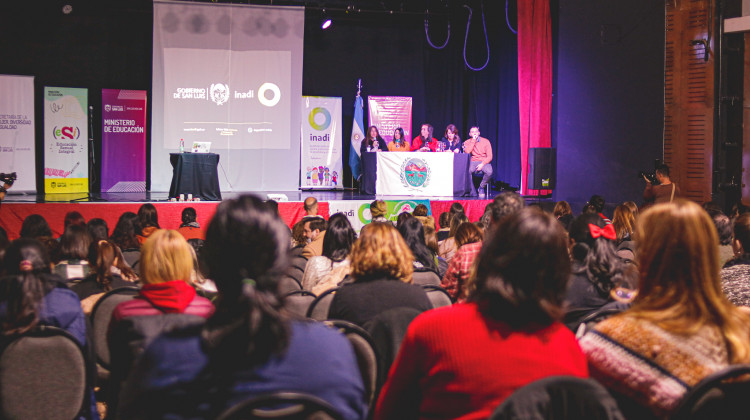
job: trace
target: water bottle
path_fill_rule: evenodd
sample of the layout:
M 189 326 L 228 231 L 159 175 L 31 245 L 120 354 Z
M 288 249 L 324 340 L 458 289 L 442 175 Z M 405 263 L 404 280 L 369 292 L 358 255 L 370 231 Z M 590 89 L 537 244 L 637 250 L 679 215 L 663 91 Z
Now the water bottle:
M 184 153 L 184 139 L 181 139 L 180 141 L 180 145 L 179 149 L 180 153 Z

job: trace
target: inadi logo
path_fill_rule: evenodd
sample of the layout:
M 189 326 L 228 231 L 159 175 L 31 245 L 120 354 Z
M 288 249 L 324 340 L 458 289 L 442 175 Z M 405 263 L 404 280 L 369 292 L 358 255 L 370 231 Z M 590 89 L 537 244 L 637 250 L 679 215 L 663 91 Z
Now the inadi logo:
M 331 117 L 330 113 L 326 108 L 320 107 L 316 107 L 310 112 L 308 120 L 311 127 L 318 131 L 322 131 L 327 129 L 331 123 Z
M 80 138 L 80 131 L 78 127 L 63 127 L 59 128 L 56 126 L 53 130 L 53 137 L 56 139 L 76 139 Z

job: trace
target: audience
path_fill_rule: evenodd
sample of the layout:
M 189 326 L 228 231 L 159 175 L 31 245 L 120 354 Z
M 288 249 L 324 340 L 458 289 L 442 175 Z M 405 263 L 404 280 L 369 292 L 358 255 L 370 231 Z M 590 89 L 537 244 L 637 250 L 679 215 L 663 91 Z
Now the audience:
M 30 238 L 40 240 L 40 238 L 52 238 L 52 232 L 46 219 L 42 216 L 38 214 L 31 214 L 25 218 L 22 224 L 20 232 L 20 237 L 25 238 Z
M 424 227 L 422 223 L 415 217 L 405 220 L 398 229 L 407 246 L 411 251 L 413 258 L 413 263 L 414 271 L 421 272 L 429 271 L 438 274 L 436 255 L 427 247 L 425 238 Z
M 55 264 L 55 272 L 66 282 L 80 281 L 89 275 L 91 271 L 88 260 L 89 248 L 92 242 L 89 233 L 84 225 L 73 224 L 68 226 L 60 239 L 60 244 L 58 261 L 52 260 Z
M 197 221 L 197 211 L 192 207 L 187 207 L 182 210 L 181 219 L 182 222 L 177 230 L 186 240 L 195 239 L 203 240 L 205 237 L 204 233 Z
M 330 217 L 322 245 L 322 255 L 312 257 L 306 265 L 302 281 L 303 290 L 308 290 L 318 295 L 328 289 L 336 287 L 341 280 L 349 273 L 350 262 L 348 256 L 356 239 L 356 235 L 347 217 L 340 212 Z
M 351 275 L 354 281 L 341 287 L 334 296 L 329 311 L 329 319 L 340 319 L 362 326 L 377 315 L 389 309 L 400 307 L 413 308 L 421 312 L 433 308 L 422 287 L 412 284 L 414 257 L 401 235 L 391 224 L 376 223 L 363 230 L 359 239 L 354 245 L 350 254 L 351 264 Z
M 604 208 L 606 203 L 604 198 L 599 195 L 592 195 L 587 204 L 593 207 L 588 211 L 592 211 L 599 215 L 607 224 L 611 224 L 613 222 L 604 215 Z
M 490 208 L 492 212 L 491 222 L 492 224 L 489 229 L 490 230 L 501 222 L 506 217 L 516 213 L 525 207 L 525 200 L 518 193 L 507 191 L 500 194 L 493 199 L 492 205 Z
M 441 278 L 445 275 L 448 267 L 448 261 L 438 255 L 439 253 L 438 237 L 435 229 L 428 226 L 424 227 L 425 242 L 426 246 L 432 253 L 435 257 L 437 261 L 438 276 Z
M 623 204 L 615 208 L 612 224 L 616 233 L 616 241 L 617 245 L 625 241 L 631 241 L 635 226 L 635 216 L 629 207 Z
M 455 243 L 455 235 L 458 228 L 461 224 L 469 222 L 468 217 L 462 212 L 455 214 L 451 221 L 448 238 L 441 242 L 439 242 L 439 251 L 438 255 L 443 258 L 449 263 L 455 254 L 457 249 Z
M 116 288 L 135 286 L 137 277 L 133 271 L 125 262 L 121 252 L 113 242 L 106 240 L 100 240 L 91 244 L 88 257 L 89 268 L 93 272 L 81 281 L 73 284 L 70 287 L 82 301 L 94 295 L 99 295 L 94 299 L 89 300 L 84 307 L 84 312 L 89 313 L 94 304 L 102 294 Z
M 313 257 L 322 255 L 323 242 L 327 227 L 327 223 L 323 218 L 317 217 L 303 217 L 304 225 L 304 233 L 309 242 L 302 251 L 302 256 L 309 260 Z
M 132 212 L 125 212 L 120 216 L 116 225 L 111 235 L 110 240 L 119 247 L 127 264 L 133 268 L 136 273 L 140 272 L 138 265 L 140 258 L 140 249 L 141 245 L 136 233 L 140 230 L 140 224 L 137 215 Z
M 732 246 L 733 236 L 733 231 L 732 222 L 729 217 L 719 210 L 718 212 L 709 213 L 717 231 L 719 242 L 718 240 L 719 250 L 719 263 L 720 267 L 724 267 L 725 263 L 732 259 L 734 255 L 734 251 Z
M 449 234 L 450 226 L 451 216 L 448 212 L 444 212 L 440 214 L 438 220 L 439 228 L 437 231 L 437 238 L 438 242 L 447 239 Z
M 412 213 L 413 216 L 417 217 L 422 216 L 427 216 L 429 211 L 426 205 L 420 203 L 420 204 L 417 205 Z
M 306 217 L 310 216 L 317 217 L 321 217 L 318 214 L 318 207 L 319 207 L 317 199 L 314 197 L 307 197 L 304 201 L 303 208 L 306 213 Z
M 458 250 L 450 262 L 447 270 L 441 282 L 441 286 L 446 290 L 454 301 L 458 300 L 463 301 L 467 295 L 465 287 L 468 281 L 476 258 L 483 244 L 484 234 L 476 225 L 466 222 L 460 225 L 456 232 L 455 239 L 455 243 Z
M 721 289 L 718 260 L 718 238 L 710 217 L 695 203 L 676 198 L 672 203 L 656 204 L 641 215 L 636 230 L 639 246 L 638 261 L 640 269 L 639 291 L 630 309 L 598 324 L 579 341 L 588 359 L 592 375 L 613 391 L 632 399 L 637 405 L 620 405 L 627 418 L 645 418 L 643 413 L 628 413 L 644 406 L 653 415 L 663 418 L 673 412 L 686 392 L 707 376 L 733 364 L 750 363 L 750 318 L 728 302 Z
M 93 241 L 107 240 L 109 237 L 109 229 L 106 221 L 100 218 L 92 218 L 87 222 L 86 226 L 87 230 Z
M 308 244 L 308 240 L 306 236 L 305 229 L 305 220 L 303 219 L 294 224 L 292 229 L 291 238 L 291 248 L 289 252 L 291 258 L 297 257 L 301 257 L 304 247 Z
M 141 205 L 137 213 L 139 224 L 139 231 L 136 231 L 138 240 L 140 244 L 143 244 L 151 234 L 160 229 L 157 210 L 153 204 L 148 203 Z
M 206 245 L 203 252 L 209 275 L 218 287 L 217 311 L 204 326 L 179 330 L 156 339 L 144 352 L 123 391 L 121 419 L 158 418 L 215 418 L 230 405 L 254 396 L 276 391 L 302 392 L 314 395 L 329 403 L 346 419 L 365 419 L 367 409 L 363 384 L 351 346 L 341 334 L 318 323 L 294 321 L 285 318 L 280 311 L 280 299 L 277 295 L 277 276 L 286 269 L 289 236 L 287 227 L 269 212 L 257 197 L 244 196 L 220 203 L 206 233 Z
M 734 221 L 734 239 L 732 243 L 734 251 L 734 258 L 728 261 L 724 266 L 721 271 L 722 288 L 728 300 L 738 306 L 750 307 L 750 251 L 750 213 L 743 213 Z
M 378 400 L 374 419 L 417 418 L 452 419 L 459 418 L 488 418 L 495 408 L 516 389 L 541 378 L 556 375 L 588 376 L 586 361 L 572 333 L 558 321 L 562 315 L 563 296 L 569 272 L 569 261 L 564 230 L 553 217 L 535 209 L 527 209 L 503 219 L 479 255 L 475 284 L 467 303 L 429 311 L 417 317 L 408 328 L 399 352 Z
M 558 201 L 555 205 L 553 210 L 553 214 L 566 230 L 569 231 L 572 222 L 574 218 L 570 204 L 566 201 Z
M 372 219 L 372 222 L 390 223 L 388 219 L 384 218 L 388 211 L 387 204 L 382 200 L 375 200 L 370 205 L 370 210 Z

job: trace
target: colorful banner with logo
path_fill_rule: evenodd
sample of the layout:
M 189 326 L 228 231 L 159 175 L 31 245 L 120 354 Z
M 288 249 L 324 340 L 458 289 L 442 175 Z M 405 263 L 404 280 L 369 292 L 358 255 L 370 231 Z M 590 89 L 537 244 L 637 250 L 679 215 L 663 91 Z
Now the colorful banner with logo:
M 377 153 L 376 191 L 378 195 L 438 196 L 453 196 L 453 153 L 433 153 L 403 152 L 401 153 Z
M 24 76 L 0 75 L 0 138 L 0 173 L 17 172 L 17 180 L 14 184 L 12 191 L 36 191 L 35 168 L 35 136 L 34 113 L 34 76 Z
M 404 136 L 408 141 L 411 140 L 412 106 L 412 97 L 388 96 L 368 96 L 368 126 L 376 126 L 381 136 L 388 142 L 392 141 L 394 130 L 399 127 L 404 130 Z
M 370 205 L 372 201 L 349 200 L 347 201 L 329 201 L 329 216 L 339 212 L 346 215 L 355 231 L 359 231 L 367 224 L 371 223 L 372 219 L 370 211 Z M 413 212 L 417 205 L 424 204 L 428 209 L 428 215 L 430 208 L 430 200 L 384 200 L 387 205 L 387 212 L 385 216 L 388 220 L 395 222 L 399 214 L 405 212 Z
M 44 137 L 45 193 L 63 193 L 88 192 L 88 89 L 81 88 L 44 87 Z
M 146 112 L 147 91 L 138 90 L 102 89 L 102 121 L 101 192 L 144 192 L 146 188 Z
M 301 147 L 301 189 L 343 189 L 342 176 L 343 172 L 341 120 L 342 110 L 342 99 L 338 97 L 325 97 L 303 96 L 301 110 L 302 114 Z

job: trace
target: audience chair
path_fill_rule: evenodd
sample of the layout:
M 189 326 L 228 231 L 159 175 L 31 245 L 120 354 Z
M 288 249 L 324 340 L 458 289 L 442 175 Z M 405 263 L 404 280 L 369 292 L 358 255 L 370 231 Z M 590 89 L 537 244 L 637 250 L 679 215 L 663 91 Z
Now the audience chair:
M 571 419 L 604 420 L 625 420 L 615 400 L 602 385 L 591 379 L 585 379 L 568 376 L 552 376 L 531 383 L 517 390 L 501 403 L 492 415 L 489 420 L 540 420 L 553 419 L 558 420 Z
M 353 323 L 341 320 L 329 320 L 324 323 L 339 330 L 350 342 L 354 350 L 359 368 L 365 388 L 365 396 L 372 410 L 375 401 L 375 397 L 377 389 L 379 368 L 378 365 L 378 357 L 374 343 L 368 332 Z
M 316 298 L 310 305 L 305 316 L 317 321 L 324 321 L 328 319 L 329 309 L 335 293 L 340 288 L 336 287 L 337 288 L 328 289 Z
M 298 281 L 301 285 L 304 272 L 308 261 L 306 257 L 298 256 L 290 259 L 290 264 L 286 271 L 286 274 Z
M 295 290 L 286 294 L 283 300 L 283 308 L 289 313 L 301 318 L 306 317 L 308 309 L 313 301 L 316 299 L 316 295 L 309 291 L 303 290 Z
M 377 388 L 380 389 L 385 382 L 391 366 L 394 361 L 409 325 L 421 312 L 417 309 L 405 307 L 400 307 L 387 310 L 377 315 L 372 319 L 366 323 L 363 327 L 370 335 L 374 344 L 378 359 L 379 370 L 378 375 L 379 380 Z
M 598 309 L 579 319 L 568 319 L 564 319 L 564 323 L 575 333 L 577 338 L 581 338 L 586 332 L 594 327 L 598 323 L 610 317 L 627 310 L 631 304 L 613 301 L 604 305 Z
M 273 419 L 296 420 L 343 420 L 342 416 L 327 402 L 315 396 L 307 394 L 294 392 L 278 392 L 247 399 L 228 409 L 219 416 L 217 420 Z
M 435 272 L 427 270 L 428 271 L 414 271 L 413 276 L 413 284 L 421 286 L 429 285 L 440 286 L 441 280 L 439 276 Z
M 287 274 L 285 274 L 280 277 L 279 282 L 279 287 L 278 285 L 280 295 L 284 296 L 296 290 L 302 290 L 302 286 L 296 279 L 292 277 Z
M 107 379 L 110 367 L 110 353 L 107 338 L 108 330 L 113 312 L 116 306 L 125 301 L 130 300 L 137 296 L 139 291 L 138 287 L 125 287 L 112 290 L 104 294 L 93 307 L 90 317 L 92 329 L 92 340 L 99 372 L 98 376 L 102 379 Z
M 688 392 L 670 419 L 675 420 L 712 420 L 719 419 L 723 420 L 746 419 L 750 416 L 750 405 L 747 398 L 750 394 L 750 364 L 730 366 L 705 378 Z
M 77 418 L 90 408 L 87 365 L 84 350 L 75 338 L 63 329 L 46 326 L 40 326 L 23 334 L 4 339 L 0 352 L 0 419 L 24 419 L 69 420 Z
M 423 287 L 433 307 L 433 308 L 437 308 L 447 306 L 451 306 L 453 302 L 452 301 L 450 296 L 447 291 L 443 288 L 439 286 L 431 285 L 423 285 Z

